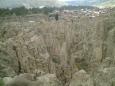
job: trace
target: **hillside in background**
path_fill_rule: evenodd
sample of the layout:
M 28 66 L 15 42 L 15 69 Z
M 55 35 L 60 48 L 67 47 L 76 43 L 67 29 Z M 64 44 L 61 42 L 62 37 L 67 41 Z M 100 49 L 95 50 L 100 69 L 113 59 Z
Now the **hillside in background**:
M 72 1 L 67 1 L 68 5 L 83 6 L 90 6 L 101 3 L 101 1 L 99 0 L 70 0 Z
M 115 6 L 115 0 L 68 0 L 64 1 L 56 0 L 0 0 L 0 8 L 13 8 L 23 6 L 27 8 L 37 8 L 41 6 L 46 6 L 55 7 L 53 6 L 59 7 L 65 5 L 80 6 L 90 6 L 105 7 L 111 7 Z
M 49 7 L 56 6 L 60 6 L 61 4 L 65 4 L 63 3 L 62 3 L 57 0 L 0 0 L 0 8 L 13 8 L 17 7 L 24 6 L 27 8 L 36 8 L 42 6 L 51 6 Z
M 101 7 L 115 7 L 115 0 L 107 0 L 103 1 L 103 2 L 96 5 L 96 6 Z
M 71 1 L 67 1 L 68 5 L 81 6 L 91 6 L 104 7 L 114 7 L 115 5 L 115 0 L 79 0 L 75 1 L 77 0 L 73 0 Z

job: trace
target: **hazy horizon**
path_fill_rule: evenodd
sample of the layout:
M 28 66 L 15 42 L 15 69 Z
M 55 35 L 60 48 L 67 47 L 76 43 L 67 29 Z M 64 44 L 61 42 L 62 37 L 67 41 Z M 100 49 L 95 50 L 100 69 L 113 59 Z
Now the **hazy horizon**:
M 45 6 L 58 6 L 62 4 L 62 5 L 66 3 L 62 3 L 61 1 L 55 0 L 0 0 L 0 8 L 12 8 L 17 7 L 24 6 L 28 8 L 34 7 Z M 64 2 L 65 2 L 65 1 L 64 0 Z
M 114 5 L 113 1 L 114 3 L 115 1 L 115 0 L 0 0 L 0 8 L 13 8 L 17 7 L 24 6 L 27 8 L 30 8 L 42 6 L 58 6 L 59 7 L 65 5 L 71 5 L 78 6 L 80 5 L 85 6 L 83 5 L 87 6 L 85 5 L 90 6 L 104 6 L 109 4 L 110 6 L 111 4 Z

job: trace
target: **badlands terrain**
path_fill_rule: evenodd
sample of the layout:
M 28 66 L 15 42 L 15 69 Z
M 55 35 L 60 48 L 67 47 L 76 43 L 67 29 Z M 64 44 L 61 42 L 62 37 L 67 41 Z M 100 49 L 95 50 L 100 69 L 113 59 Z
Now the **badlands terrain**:
M 76 16 L 72 17 L 67 15 L 68 16 L 61 16 L 58 21 L 45 15 L 37 15 L 21 16 L 1 17 L 0 20 L 0 86 L 115 86 L 115 14 L 113 11 L 112 13 L 96 16 L 89 17 L 87 16 Z

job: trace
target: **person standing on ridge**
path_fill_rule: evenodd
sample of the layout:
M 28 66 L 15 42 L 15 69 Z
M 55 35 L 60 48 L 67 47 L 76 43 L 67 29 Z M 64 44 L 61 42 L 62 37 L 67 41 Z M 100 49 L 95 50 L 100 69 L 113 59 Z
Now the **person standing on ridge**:
M 59 20 L 59 16 L 57 12 L 55 15 L 55 20 L 58 21 Z

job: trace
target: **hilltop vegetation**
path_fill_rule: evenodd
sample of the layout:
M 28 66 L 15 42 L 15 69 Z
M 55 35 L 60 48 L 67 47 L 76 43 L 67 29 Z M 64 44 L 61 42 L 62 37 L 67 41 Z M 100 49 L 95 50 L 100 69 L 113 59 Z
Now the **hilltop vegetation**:
M 43 14 L 47 15 L 47 14 L 51 13 L 56 10 L 65 10 L 63 9 L 68 10 L 75 10 L 88 9 L 92 10 L 95 9 L 99 9 L 99 8 L 91 6 L 63 6 L 59 8 L 55 7 L 50 7 L 38 8 L 34 8 L 28 9 L 24 7 L 21 7 L 9 9 L 0 8 L 0 15 L 1 17 L 14 15 L 15 14 L 17 16 L 22 16 L 34 14 Z
M 14 14 L 17 16 L 21 16 L 31 14 L 35 14 L 40 13 L 38 14 L 42 13 L 47 14 L 53 11 L 54 11 L 55 8 L 46 7 L 39 9 L 41 8 L 36 8 L 28 9 L 24 7 L 18 7 L 20 8 L 6 9 L 1 8 L 0 11 L 0 16 L 2 17 L 6 16 L 10 16 Z

